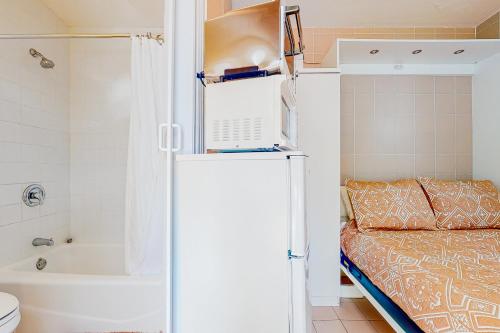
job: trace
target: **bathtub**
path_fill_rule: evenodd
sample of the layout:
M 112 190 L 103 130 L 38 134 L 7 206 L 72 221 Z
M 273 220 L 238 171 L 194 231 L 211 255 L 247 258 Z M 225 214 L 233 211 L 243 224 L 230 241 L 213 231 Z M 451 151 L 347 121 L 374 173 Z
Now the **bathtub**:
M 162 323 L 163 291 L 161 277 L 139 277 L 125 275 L 123 247 L 119 245 L 66 244 L 57 246 L 40 256 L 33 257 L 0 269 L 0 290 L 14 295 L 20 300 L 22 320 L 16 333 L 108 332 L 112 331 L 143 332 L 160 332 Z M 36 263 L 40 257 L 47 261 L 46 268 L 37 270 Z

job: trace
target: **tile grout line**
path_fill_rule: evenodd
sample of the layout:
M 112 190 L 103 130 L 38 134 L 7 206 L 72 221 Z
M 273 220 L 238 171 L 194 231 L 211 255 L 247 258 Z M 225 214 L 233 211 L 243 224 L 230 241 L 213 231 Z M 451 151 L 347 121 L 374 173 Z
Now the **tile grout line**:
M 436 76 L 433 76 L 433 107 L 434 137 L 434 150 L 435 148 L 434 155 L 434 178 L 437 178 L 437 124 L 436 103 Z
M 372 323 L 373 320 L 367 320 L 370 327 L 372 327 L 372 329 L 376 332 L 378 332 L 376 328 L 375 329 L 375 325 L 374 327 Z
M 413 163 L 413 175 L 415 179 L 417 177 L 416 164 L 417 157 L 416 154 L 416 142 L 417 134 L 416 136 L 417 129 L 416 118 L 417 120 L 416 111 L 416 78 L 414 75 L 412 78 L 412 82 L 413 88 L 412 86 L 413 98 Z
M 349 333 L 346 326 L 345 325 L 343 321 L 344 320 L 339 319 L 339 320 L 341 324 L 344 328 L 344 330 L 348 333 Z
M 353 109 L 354 107 L 353 114 L 353 132 L 354 136 L 353 141 L 353 176 L 355 181 L 356 179 L 356 103 L 357 83 L 354 75 L 350 77 L 354 79 L 353 96 Z
M 377 87 L 376 80 L 376 76 L 371 76 L 372 82 L 372 109 L 373 107 L 372 114 L 372 128 L 375 127 L 376 119 L 376 91 Z M 371 153 L 370 153 L 372 157 L 376 156 L 377 146 L 377 133 L 372 133 L 375 134 L 374 143 L 373 142 L 371 143 L 375 145 L 370 149 Z M 378 161 L 379 160 L 375 159 L 375 174 L 378 179 L 380 177 L 377 175 L 378 171 Z
M 456 148 L 457 142 L 457 85 L 456 83 L 457 77 L 455 76 L 454 75 L 453 80 L 454 106 L 454 129 L 453 142 L 454 150 L 453 148 L 454 158 L 454 177 L 456 181 L 457 179 L 457 146 Z

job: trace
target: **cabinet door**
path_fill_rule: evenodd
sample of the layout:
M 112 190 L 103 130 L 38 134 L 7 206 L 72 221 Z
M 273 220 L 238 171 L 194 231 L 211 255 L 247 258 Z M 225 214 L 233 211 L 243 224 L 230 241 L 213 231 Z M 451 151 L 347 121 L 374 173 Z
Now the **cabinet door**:
M 310 268 L 311 300 L 314 305 L 337 305 L 339 301 L 340 279 L 339 241 L 340 195 L 340 86 L 340 75 L 336 73 L 309 73 L 299 75 L 297 82 L 297 107 L 299 122 L 299 149 L 309 156 L 306 160 L 306 192 L 307 202 L 306 206 L 307 218 L 310 230 Z

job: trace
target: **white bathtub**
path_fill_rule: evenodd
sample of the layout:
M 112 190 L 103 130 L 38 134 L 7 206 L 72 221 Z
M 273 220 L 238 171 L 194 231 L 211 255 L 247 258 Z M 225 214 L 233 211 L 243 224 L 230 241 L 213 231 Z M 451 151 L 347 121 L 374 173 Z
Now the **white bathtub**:
M 40 271 L 35 267 L 38 256 L 30 258 L 4 268 L 0 270 L 0 290 L 14 295 L 20 300 L 22 320 L 17 333 L 108 332 L 112 331 L 143 332 L 160 332 L 162 322 L 162 285 L 160 277 L 142 277 L 126 276 L 124 268 L 123 247 L 118 245 L 99 245 L 69 244 L 56 247 L 40 256 L 48 261 L 46 267 Z

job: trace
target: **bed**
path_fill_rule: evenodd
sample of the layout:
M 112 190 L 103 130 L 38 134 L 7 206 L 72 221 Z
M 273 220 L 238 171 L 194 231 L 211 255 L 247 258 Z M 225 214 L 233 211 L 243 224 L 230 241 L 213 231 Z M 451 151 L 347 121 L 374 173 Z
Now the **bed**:
M 419 329 L 425 332 L 500 332 L 500 229 L 448 230 L 375 231 L 359 232 L 356 223 L 353 219 L 341 231 L 341 245 L 343 254 L 346 258 L 343 263 L 359 270 L 372 286 L 372 290 L 378 290 L 391 300 L 395 309 L 399 309 L 411 319 L 407 331 L 415 332 Z

